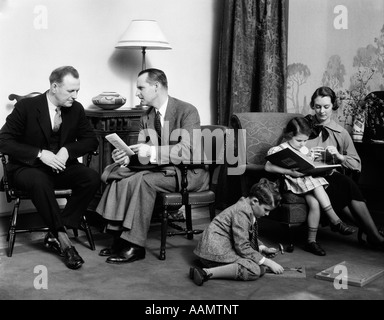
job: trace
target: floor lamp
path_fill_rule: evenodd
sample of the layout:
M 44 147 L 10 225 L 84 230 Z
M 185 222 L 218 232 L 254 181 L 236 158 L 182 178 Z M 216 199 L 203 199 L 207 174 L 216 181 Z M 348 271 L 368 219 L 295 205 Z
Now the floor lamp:
M 125 32 L 122 37 L 117 44 L 115 48 L 142 49 L 142 70 L 146 69 L 145 55 L 147 49 L 154 50 L 162 50 L 173 49 L 170 45 L 162 32 L 158 24 L 155 20 L 132 20 L 128 28 Z

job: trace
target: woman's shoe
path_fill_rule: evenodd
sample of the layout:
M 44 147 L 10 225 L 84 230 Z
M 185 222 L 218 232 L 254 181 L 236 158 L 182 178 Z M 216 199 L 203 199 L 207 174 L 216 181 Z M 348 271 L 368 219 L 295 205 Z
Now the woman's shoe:
M 314 242 L 307 243 L 304 248 L 305 251 L 310 252 L 316 255 L 321 256 L 325 256 L 326 254 L 326 253 L 317 242 L 313 241 Z
M 338 232 L 343 235 L 349 235 L 355 232 L 355 231 L 354 227 L 348 225 L 342 221 L 341 220 L 336 224 L 330 224 L 330 227 L 333 232 Z
M 363 229 L 363 228 L 360 227 L 358 231 L 358 242 L 363 245 L 366 245 L 367 243 L 371 245 L 375 245 L 380 244 L 380 241 L 379 242 L 377 241 L 375 242 L 370 238 L 369 237 Z M 382 227 L 380 227 L 379 229 L 378 227 L 378 232 L 383 239 L 384 237 L 384 231 Z M 366 236 L 366 240 L 363 239 L 364 233 Z M 384 241 L 381 241 L 382 242 L 384 243 Z
M 368 235 L 366 238 L 368 245 L 374 249 L 382 251 L 384 251 L 384 241 L 379 242 L 375 241 L 373 241 Z

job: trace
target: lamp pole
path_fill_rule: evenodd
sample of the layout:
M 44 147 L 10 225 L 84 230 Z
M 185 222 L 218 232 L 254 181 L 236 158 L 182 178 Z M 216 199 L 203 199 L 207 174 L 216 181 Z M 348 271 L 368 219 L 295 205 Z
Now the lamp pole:
M 145 54 L 146 56 L 146 47 L 142 47 L 142 70 L 146 69 Z

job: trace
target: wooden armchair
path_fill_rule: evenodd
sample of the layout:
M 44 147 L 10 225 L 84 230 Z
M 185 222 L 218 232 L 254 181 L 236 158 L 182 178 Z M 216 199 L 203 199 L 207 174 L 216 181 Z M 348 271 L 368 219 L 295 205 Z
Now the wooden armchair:
M 182 175 L 181 188 L 180 192 L 166 193 L 159 194 L 163 209 L 161 227 L 161 237 L 160 260 L 165 260 L 166 256 L 166 240 L 167 236 L 186 235 L 188 239 L 193 239 L 193 235 L 203 232 L 203 230 L 199 230 L 193 229 L 192 222 L 192 206 L 209 206 L 210 220 L 215 217 L 216 197 L 216 193 L 220 171 L 225 162 L 226 127 L 218 125 L 208 125 L 206 126 L 201 126 L 202 134 L 204 137 L 204 131 L 212 134 L 213 139 L 204 144 L 205 140 L 202 139 L 202 157 L 201 162 L 194 164 L 181 164 L 180 167 Z M 187 171 L 194 168 L 203 166 L 201 165 L 208 165 L 210 177 L 209 189 L 198 192 L 192 192 L 188 190 Z M 177 220 L 177 224 L 169 218 L 169 208 L 180 207 L 185 205 L 185 221 Z M 168 231 L 168 226 L 178 231 Z M 178 223 L 185 222 L 185 228 Z
M 22 200 L 30 200 L 30 195 L 26 192 L 15 188 L 10 182 L 7 173 L 8 158 L 6 154 L 0 153 L 0 158 L 3 168 L 3 176 L 0 182 L 0 191 L 5 193 L 6 199 L 8 203 L 14 202 L 14 204 L 10 219 L 7 236 L 8 246 L 8 257 L 12 256 L 16 235 L 18 233 L 23 233 L 41 231 L 49 231 L 48 227 L 44 226 L 23 226 L 18 224 L 18 220 L 19 208 Z M 83 215 L 80 226 L 80 229 L 85 232 L 88 241 L 90 246 L 91 250 L 95 250 L 95 246 L 91 230 L 87 222 L 85 215 Z M 72 193 L 72 189 L 55 189 L 55 195 L 57 199 L 68 199 Z M 38 92 L 32 92 L 32 93 L 25 95 L 10 94 L 8 98 L 12 101 L 13 100 L 19 101 L 25 98 L 31 97 L 41 94 Z M 89 166 L 93 155 L 98 155 L 97 150 L 88 154 L 86 158 L 86 165 Z M 78 237 L 78 229 L 73 230 L 75 237 Z

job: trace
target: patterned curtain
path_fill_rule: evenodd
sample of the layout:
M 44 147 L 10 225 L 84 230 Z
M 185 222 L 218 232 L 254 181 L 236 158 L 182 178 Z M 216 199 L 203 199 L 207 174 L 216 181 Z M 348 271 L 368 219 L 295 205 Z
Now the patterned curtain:
M 288 0 L 224 0 L 225 2 L 219 52 L 218 93 L 218 124 L 229 125 L 229 120 L 233 112 L 286 112 L 286 78 L 287 56 L 287 34 Z

